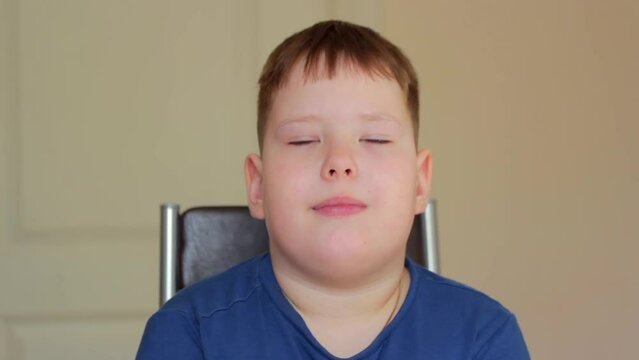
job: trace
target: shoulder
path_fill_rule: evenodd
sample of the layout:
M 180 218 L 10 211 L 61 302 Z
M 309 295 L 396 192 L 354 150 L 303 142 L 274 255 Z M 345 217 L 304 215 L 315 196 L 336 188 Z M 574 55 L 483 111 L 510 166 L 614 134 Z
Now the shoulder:
M 251 259 L 232 268 L 218 275 L 207 278 L 181 290 L 160 309 L 157 314 L 164 313 L 180 313 L 184 318 L 197 319 L 203 317 L 208 317 L 219 311 L 225 310 L 249 300 L 262 286 L 259 280 L 260 262 L 264 259 L 263 255 Z
M 435 326 L 439 334 L 448 334 L 450 339 L 455 336 L 467 339 L 467 348 L 473 359 L 529 359 L 524 339 L 514 314 L 498 301 L 483 292 L 461 283 L 431 272 L 414 263 L 409 266 L 414 283 L 413 315 Z
M 410 270 L 411 271 L 412 281 L 415 281 L 415 290 L 420 301 L 446 309 L 456 309 L 460 312 L 462 311 L 467 315 L 477 312 L 480 313 L 493 313 L 505 317 L 514 315 L 498 301 L 481 291 L 459 282 L 434 273 L 418 265 L 413 263 Z
M 203 280 L 180 291 L 157 311 L 151 316 L 146 325 L 138 351 L 136 359 L 202 359 L 204 348 L 202 341 L 202 321 L 211 317 L 215 314 L 233 309 L 243 312 L 241 308 L 259 291 L 261 286 L 258 279 L 260 264 L 264 256 L 259 256 L 234 267 L 221 274 Z

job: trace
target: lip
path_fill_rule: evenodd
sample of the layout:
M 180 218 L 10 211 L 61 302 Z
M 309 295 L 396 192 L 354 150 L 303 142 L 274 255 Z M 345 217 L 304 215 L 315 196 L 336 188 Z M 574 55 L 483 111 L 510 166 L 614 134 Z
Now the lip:
M 365 210 L 367 206 L 362 202 L 354 198 L 347 196 L 340 196 L 336 197 L 333 197 L 319 203 L 311 208 L 318 213 L 325 216 L 331 216 L 340 217 L 354 215 Z

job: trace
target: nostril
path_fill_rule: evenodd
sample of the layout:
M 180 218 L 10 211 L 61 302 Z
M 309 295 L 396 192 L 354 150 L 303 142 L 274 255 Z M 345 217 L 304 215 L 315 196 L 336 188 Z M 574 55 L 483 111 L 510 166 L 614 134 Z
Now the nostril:
M 328 173 L 329 177 L 333 177 L 338 176 L 338 171 L 335 169 L 329 169 Z M 349 168 L 343 170 L 345 175 L 347 176 L 351 176 L 353 174 L 353 170 Z

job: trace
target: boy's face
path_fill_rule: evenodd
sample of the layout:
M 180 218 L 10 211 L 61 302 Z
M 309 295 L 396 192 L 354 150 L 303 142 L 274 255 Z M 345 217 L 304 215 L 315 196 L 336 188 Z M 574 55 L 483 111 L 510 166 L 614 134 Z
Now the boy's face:
M 264 134 L 262 158 L 252 153 L 246 160 L 246 176 L 250 210 L 254 217 L 265 218 L 271 241 L 271 253 L 275 263 L 303 273 L 330 279 L 364 276 L 375 271 L 381 271 L 391 262 L 403 261 L 406 240 L 415 214 L 423 211 L 427 203 L 430 189 L 430 154 L 426 151 L 416 152 L 412 126 L 404 94 L 396 81 L 378 77 L 373 78 L 362 72 L 342 67 L 333 78 L 306 79 L 299 62 L 292 70 L 287 83 L 275 96 Z

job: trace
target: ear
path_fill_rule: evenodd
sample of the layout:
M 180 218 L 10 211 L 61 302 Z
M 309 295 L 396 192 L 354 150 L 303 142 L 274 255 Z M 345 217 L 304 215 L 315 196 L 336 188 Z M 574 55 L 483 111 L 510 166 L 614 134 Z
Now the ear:
M 260 156 L 256 154 L 249 154 L 246 159 L 244 168 L 249 210 L 252 216 L 257 219 L 264 219 L 263 198 L 263 189 L 262 162 Z
M 423 149 L 417 153 L 417 160 L 416 164 L 417 168 L 417 185 L 416 190 L 415 213 L 416 214 L 422 213 L 427 206 L 430 198 L 431 192 L 432 163 L 431 154 L 427 149 Z

